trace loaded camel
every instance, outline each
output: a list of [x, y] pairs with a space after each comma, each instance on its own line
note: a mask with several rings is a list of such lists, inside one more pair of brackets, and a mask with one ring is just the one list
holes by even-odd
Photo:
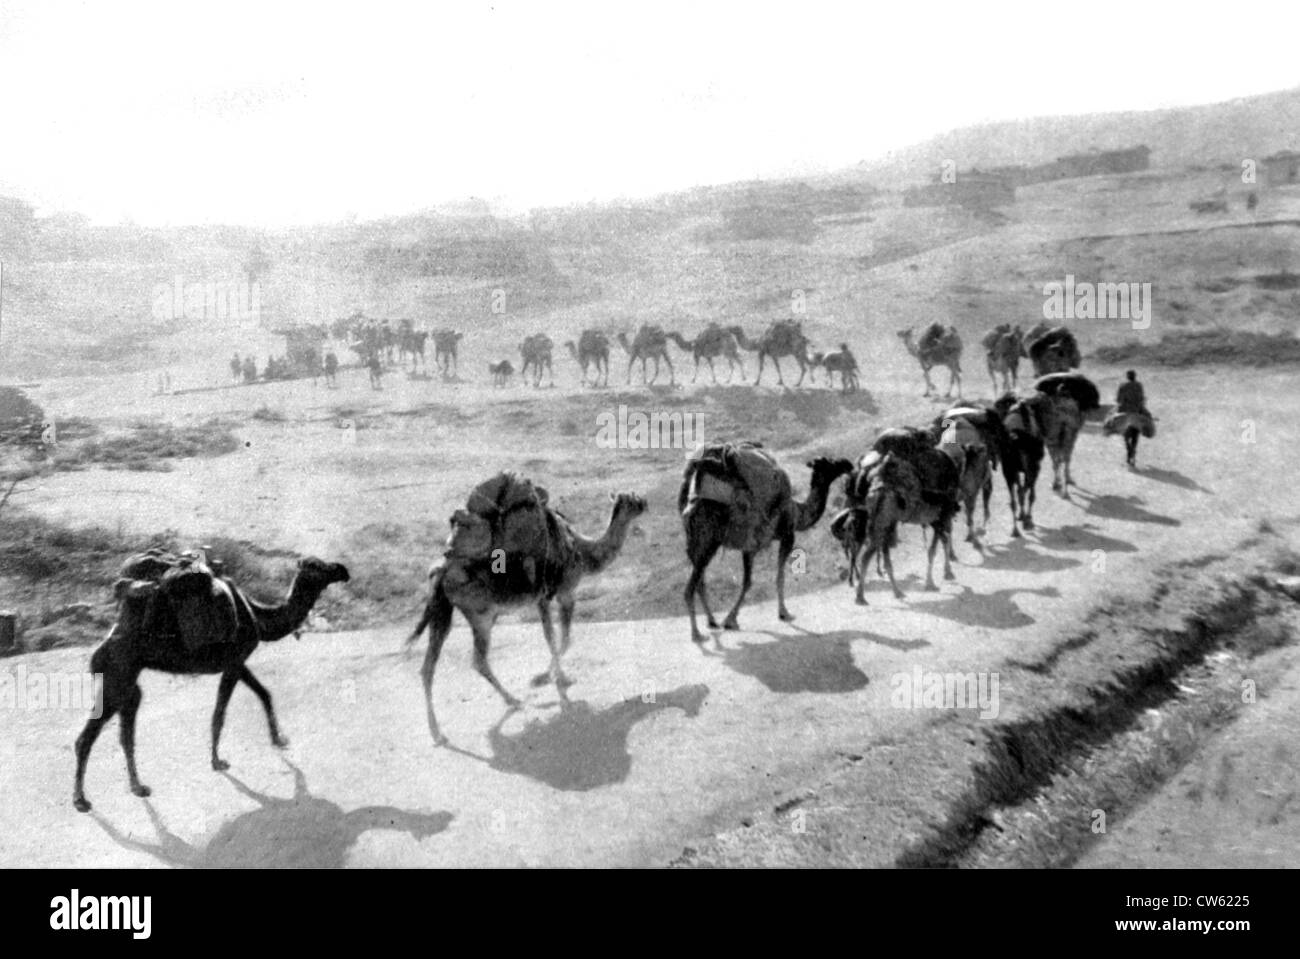
[[811, 365], [814, 369], [819, 365], [826, 371], [828, 387], [834, 388], [834, 374], [838, 372], [841, 377], [841, 392], [855, 392], [860, 388], [857, 375], [858, 365], [851, 351], [846, 343], [841, 343], [838, 350], [827, 353], [814, 353], [811, 359]]
[[918, 344], [913, 341], [913, 331], [909, 329], [896, 332], [907, 350], [921, 365], [926, 386], [924, 396], [930, 396], [935, 389], [930, 378], [930, 370], [937, 366], [946, 366], [950, 373], [950, 382], [944, 397], [951, 396], [955, 384], [959, 398], [961, 394], [961, 367], [962, 341], [955, 327], [944, 327], [934, 322], [922, 335]]
[[521, 377], [527, 377], [530, 366], [533, 370], [533, 384], [535, 388], [540, 387], [543, 366], [550, 375], [550, 386], [554, 386], [552, 361], [553, 341], [543, 332], [526, 337], [520, 346], [522, 365], [520, 371]]
[[[625, 332], [620, 332], [616, 338], [629, 357], [627, 371], [627, 383], [631, 383], [631, 375], [633, 364], [640, 360], [643, 383], [652, 384], [656, 381], [659, 374], [661, 358], [667, 365], [670, 373], [670, 384], [675, 385], [675, 373], [667, 348], [668, 336], [660, 326], [652, 324], [643, 324], [638, 330], [634, 339], [630, 343]], [[655, 362], [655, 373], [653, 378], [647, 380], [647, 362], [651, 358]]]
[[1010, 324], [1001, 324], [983, 338], [982, 343], [986, 350], [987, 367], [993, 386], [994, 396], [999, 393], [997, 378], [1000, 374], [1003, 382], [1002, 392], [1013, 390], [1018, 383], [1018, 372], [1021, 358], [1027, 356], [1024, 345], [1024, 333], [1018, 325], [1013, 328]]
[[739, 630], [737, 615], [751, 586], [754, 557], [776, 540], [778, 547], [776, 580], [779, 618], [784, 621], [794, 620], [785, 605], [785, 569], [798, 533], [811, 528], [824, 515], [831, 483], [853, 469], [849, 460], [820, 457], [806, 463], [812, 471], [808, 495], [801, 501], [795, 501], [788, 475], [762, 448], [740, 446], [738, 455], [755, 457], [768, 475], [767, 489], [739, 490], [735, 473], [719, 469], [716, 462], [698, 455], [688, 462], [678, 498], [678, 508], [683, 517], [687, 554], [692, 566], [684, 596], [691, 622], [692, 640], [699, 644], [706, 638], [698, 629], [694, 599], [698, 592], [710, 630], [719, 628], [708, 602], [704, 578], [707, 567], [720, 548], [736, 549], [742, 553], [742, 583], [740, 591], [721, 628]]
[[681, 349], [692, 355], [695, 369], [691, 382], [696, 382], [700, 368], [700, 360], [705, 358], [714, 384], [718, 383], [714, 366], [714, 358], [723, 357], [727, 359], [729, 365], [727, 382], [729, 385], [738, 365], [743, 382], [745, 375], [743, 361], [740, 356], [736, 336], [732, 330], [711, 322], [694, 340], [687, 340], [680, 333], [672, 332], [667, 334]]
[[801, 374], [795, 386], [800, 386], [811, 365], [808, 353], [810, 342], [803, 333], [801, 323], [794, 320], [779, 320], [770, 325], [756, 342], [749, 340], [740, 326], [730, 327], [740, 348], [757, 352], [759, 366], [754, 385], [760, 385], [766, 359], [770, 358], [777, 373], [779, 385], [785, 386], [779, 363], [781, 357], [790, 356], [797, 362]]
[[881, 554], [895, 597], [905, 598], [894, 577], [891, 550], [897, 543], [897, 531], [900, 524], [917, 524], [932, 531], [927, 557], [926, 590], [936, 590], [932, 572], [935, 549], [942, 543], [945, 580], [955, 579], [950, 566], [953, 555], [951, 540], [952, 521], [959, 509], [961, 468], [951, 455], [933, 446], [933, 437], [925, 431], [913, 428], [896, 428], [885, 431], [855, 468], [846, 486], [849, 507], [841, 533], [850, 557], [850, 583], [857, 581], [855, 600], [859, 605], [868, 605], [864, 593], [870, 558], [876, 554], [878, 568]]
[[1029, 530], [1035, 529], [1032, 512], [1036, 496], [1035, 489], [1045, 451], [1042, 429], [1037, 410], [1029, 406], [1014, 394], [1008, 393], [997, 399], [995, 407], [1002, 418], [1007, 439], [1000, 458], [1002, 471], [1007, 487], [1013, 522], [1012, 538], [1021, 538], [1018, 524]]
[[587, 375], [589, 366], [595, 369], [595, 379], [594, 386], [608, 386], [610, 344], [608, 336], [603, 332], [586, 328], [581, 334], [576, 344], [571, 339], [564, 344], [581, 368], [583, 386], [587, 385]]
[[993, 471], [1000, 463], [1009, 441], [998, 410], [987, 406], [959, 406], [942, 413], [933, 421], [930, 432], [937, 448], [946, 453], [957, 463], [960, 474], [958, 500], [965, 512], [967, 528], [966, 540], [982, 552], [983, 546], [974, 522], [975, 507], [979, 496], [983, 497], [983, 525], [979, 528], [981, 534], [987, 530], [990, 516], [989, 506], [993, 487]]
[[1066, 372], [1078, 368], [1081, 362], [1081, 354], [1075, 335], [1065, 326], [1050, 327], [1041, 322], [1025, 334], [1024, 343], [1026, 354], [1030, 359], [1036, 377], [1058, 372]]
[[465, 333], [444, 329], [440, 329], [432, 333], [435, 363], [443, 378], [447, 379], [454, 375], [458, 374], [458, 343]]
[[425, 344], [430, 335], [427, 331], [416, 331], [412, 329], [402, 330], [399, 348], [399, 357], [403, 359], [409, 356], [412, 364], [412, 373], [416, 372], [417, 368], [425, 366]]
[[1039, 430], [1053, 466], [1053, 490], [1066, 500], [1070, 499], [1068, 487], [1073, 484], [1070, 468], [1073, 451], [1086, 415], [1100, 408], [1100, 395], [1095, 385], [1079, 373], [1054, 373], [1041, 378], [1034, 383], [1036, 394], [1023, 402]]
[[[449, 556], [434, 564], [429, 573], [429, 594], [422, 617], [406, 643], [414, 643], [428, 626], [429, 643], [421, 671], [429, 729], [437, 746], [447, 743], [438, 726], [432, 697], [433, 679], [439, 655], [452, 625], [453, 611], [459, 609], [469, 624], [473, 635], [475, 669], [489, 682], [512, 711], [522, 704], [499, 683], [488, 662], [492, 626], [502, 610], [535, 603], [551, 656], [549, 678], [562, 693], [571, 682], [562, 672], [561, 657], [568, 650], [577, 589], [583, 577], [603, 571], [621, 551], [632, 523], [646, 511], [646, 500], [633, 493], [610, 494], [614, 505], [604, 534], [593, 540], [581, 535], [557, 512], [547, 509], [563, 544], [553, 559], [538, 565], [536, 579], [502, 574], [493, 567], [494, 561], [468, 561]], [[558, 599], [560, 618], [560, 636], [557, 644], [552, 623], [551, 602]]]
[[350, 580], [347, 567], [312, 557], [301, 560], [286, 600], [276, 606], [257, 602], [226, 578], [198, 575], [192, 580], [204, 589], [188, 595], [180, 615], [164, 596], [162, 585], [144, 582], [135, 577], [160, 577], [169, 560], [157, 549], [127, 561], [115, 588], [119, 601], [117, 622], [90, 659], [91, 672], [103, 677], [96, 711], [76, 740], [75, 807], [84, 813], [92, 808], [84, 793], [84, 778], [89, 754], [104, 725], [120, 712], [120, 739], [125, 753], [130, 787], [135, 796], [146, 797], [152, 792], [140, 782], [135, 763], [135, 721], [143, 694], [137, 680], [144, 669], [184, 675], [215, 674], [221, 675], [211, 727], [211, 766], [218, 772], [229, 767], [217, 752], [227, 706], [236, 685], [242, 681], [260, 700], [266, 713], [272, 744], [281, 749], [289, 744], [279, 731], [270, 694], [244, 664], [261, 642], [273, 642], [299, 630], [316, 601], [330, 584]]

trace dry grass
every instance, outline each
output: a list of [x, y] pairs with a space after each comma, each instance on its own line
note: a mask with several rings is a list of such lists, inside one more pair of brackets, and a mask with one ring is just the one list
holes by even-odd
[[1274, 334], [1239, 330], [1209, 329], [1181, 331], [1163, 336], [1157, 343], [1135, 341], [1099, 347], [1092, 355], [1101, 362], [1117, 364], [1135, 364], [1174, 367], [1190, 367], [1208, 364], [1223, 364], [1258, 367], [1300, 363], [1300, 340], [1289, 334]]

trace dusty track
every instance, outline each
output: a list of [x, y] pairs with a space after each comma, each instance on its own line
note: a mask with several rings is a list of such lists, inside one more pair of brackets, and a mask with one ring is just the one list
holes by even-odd
[[[920, 592], [918, 534], [908, 530], [896, 561], [909, 597], [897, 603], [880, 584], [868, 591], [869, 609], [856, 608], [845, 586], [792, 600], [796, 624], [779, 624], [770, 602], [746, 608], [741, 631], [699, 651], [680, 617], [631, 623], [579, 623], [569, 665], [572, 705], [561, 711], [552, 689], [529, 689], [529, 679], [545, 665], [544, 646], [535, 623], [501, 627], [492, 655], [499, 677], [528, 703], [521, 713], [503, 717], [497, 698], [468, 665], [468, 631], [458, 621], [443, 658], [436, 692], [443, 724], [455, 748], [434, 749], [423, 723], [416, 659], [399, 655], [401, 628], [307, 637], [259, 651], [250, 664], [272, 691], [291, 747], [283, 757], [269, 746], [257, 701], [241, 690], [233, 702], [224, 740], [231, 776], [208, 769], [205, 738], [216, 682], [145, 674], [138, 747], [143, 779], [155, 789], [148, 803], [127, 793], [121, 753], [110, 728], [94, 752], [87, 784], [96, 812], [84, 817], [71, 809], [72, 741], [84, 720], [81, 712], [13, 710], [0, 729], [0, 863], [7, 865], [663, 865], [820, 782], [843, 765], [891, 757], [895, 772], [845, 801], [875, 811], [869, 830], [836, 837], [858, 863], [886, 864], [945, 813], [975, 755], [907, 753], [898, 743], [952, 713], [890, 707], [891, 676], [912, 671], [992, 671], [1045, 656], [1097, 605], [1153, 589], [1157, 565], [1224, 551], [1258, 533], [1259, 517], [1293, 514], [1288, 465], [1296, 399], [1284, 389], [1287, 377], [1255, 378], [1261, 402], [1224, 404], [1225, 375], [1170, 376], [1162, 388], [1162, 437], [1145, 450], [1146, 472], [1124, 472], [1118, 442], [1085, 433], [1075, 460], [1079, 490], [1068, 504], [1040, 486], [1039, 531], [1020, 544], [1007, 541], [1004, 491], [997, 492], [989, 556], [961, 548], [956, 582], [935, 595]], [[4, 668], [55, 671], [83, 669], [87, 650], [64, 650], [6, 660]], [[789, 852], [757, 842], [736, 846], [718, 861], [779, 863]], [[1000, 712], [1004, 718], [1032, 705], [1004, 686]], [[1255, 444], [1242, 444], [1242, 419], [1256, 419]]]

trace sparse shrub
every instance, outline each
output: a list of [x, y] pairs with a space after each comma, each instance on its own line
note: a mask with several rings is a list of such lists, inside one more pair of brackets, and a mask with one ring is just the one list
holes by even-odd
[[1117, 364], [1141, 364], [1174, 367], [1186, 367], [1215, 363], [1258, 367], [1300, 363], [1300, 341], [1288, 334], [1275, 334], [1223, 329], [1184, 330], [1163, 336], [1158, 343], [1131, 340], [1121, 344], [1100, 347], [1093, 355], [1102, 362]]

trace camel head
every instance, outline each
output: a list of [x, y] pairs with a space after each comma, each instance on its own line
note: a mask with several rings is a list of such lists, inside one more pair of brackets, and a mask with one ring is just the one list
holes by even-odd
[[295, 585], [309, 586], [321, 592], [332, 583], [350, 581], [350, 573], [342, 563], [333, 563], [314, 557], [307, 557], [299, 560]]
[[614, 504], [613, 511], [613, 517], [629, 523], [641, 516], [648, 508], [646, 500], [640, 495], [629, 492], [620, 492], [616, 494], [612, 492], [608, 495]]
[[849, 474], [854, 469], [852, 461], [842, 458], [818, 457], [806, 462], [807, 467], [812, 470], [812, 485], [816, 486], [824, 484], [827, 489], [839, 476]]

